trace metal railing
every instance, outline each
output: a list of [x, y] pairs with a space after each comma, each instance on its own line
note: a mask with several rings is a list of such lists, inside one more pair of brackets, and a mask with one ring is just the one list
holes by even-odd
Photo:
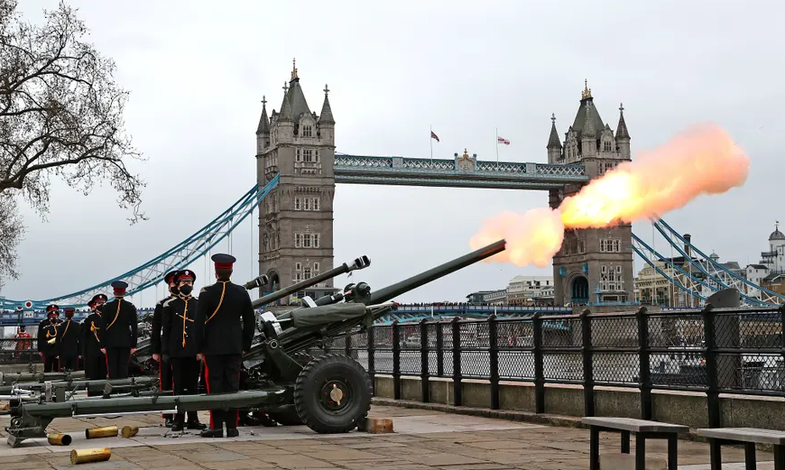
[[736, 309], [713, 309], [650, 313], [644, 308], [629, 313], [595, 314], [588, 310], [576, 315], [535, 315], [522, 319], [499, 319], [493, 316], [485, 320], [424, 321], [371, 327], [367, 332], [336, 340], [326, 349], [333, 352], [344, 351], [359, 361], [372, 374], [392, 375], [395, 399], [401, 398], [401, 376], [416, 376], [422, 379], [422, 401], [429, 402], [428, 378], [437, 377], [453, 380], [454, 405], [462, 405], [462, 379], [482, 379], [490, 382], [490, 408], [499, 409], [500, 381], [534, 382], [536, 412], [545, 411], [545, 384], [574, 384], [584, 387], [584, 415], [594, 416], [594, 393], [597, 386], [623, 387], [639, 389], [643, 419], [652, 419], [652, 391], [657, 389], [702, 392], [707, 395], [710, 425], [717, 426], [720, 418], [719, 393], [785, 396], [785, 340], [782, 333], [785, 317], [784, 307], [748, 310]]

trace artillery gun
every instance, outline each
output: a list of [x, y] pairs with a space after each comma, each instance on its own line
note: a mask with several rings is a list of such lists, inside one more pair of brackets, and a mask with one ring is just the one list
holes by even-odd
[[[304, 363], [295, 359], [310, 348], [323, 346], [338, 338], [364, 331], [396, 308], [395, 297], [495, 255], [507, 249], [504, 239], [374, 292], [365, 282], [349, 285], [339, 293], [317, 299], [305, 298], [303, 306], [276, 315], [270, 311], [262, 313], [257, 322], [258, 338], [243, 358], [243, 369], [247, 377], [242, 391], [236, 393], [162, 396], [142, 396], [102, 399], [92, 398], [62, 402], [25, 403], [22, 399], [10, 401], [11, 426], [7, 428], [9, 446], [18, 446], [24, 439], [45, 437], [48, 424], [56, 417], [133, 414], [145, 412], [165, 412], [218, 409], [236, 409], [269, 415], [283, 424], [305, 424], [317, 433], [342, 433], [352, 431], [370, 410], [372, 391], [369, 375], [359, 362], [342, 354], [328, 354], [309, 359]], [[258, 308], [335, 276], [369, 266], [371, 261], [364, 256], [315, 277], [262, 297], [252, 303]], [[246, 288], [261, 287], [263, 278], [246, 283]]]

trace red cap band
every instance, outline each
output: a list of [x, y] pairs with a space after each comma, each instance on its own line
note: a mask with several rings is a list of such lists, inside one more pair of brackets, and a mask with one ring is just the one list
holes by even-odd
[[232, 269], [233, 267], [233, 263], [217, 263], [216, 261], [215, 266], [215, 268], [218, 269]]

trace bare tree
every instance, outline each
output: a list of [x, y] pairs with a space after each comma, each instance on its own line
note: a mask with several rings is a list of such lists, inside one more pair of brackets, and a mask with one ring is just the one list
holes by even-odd
[[23, 237], [24, 233], [24, 227], [18, 213], [16, 204], [12, 197], [8, 194], [0, 193], [0, 287], [4, 286], [3, 279], [10, 278], [18, 278], [18, 272], [16, 266], [17, 261], [16, 248]]
[[[71, 187], [87, 195], [96, 184], [108, 183], [117, 193], [119, 207], [132, 210], [131, 224], [146, 218], [140, 209], [143, 181], [125, 166], [129, 159], [142, 159], [125, 133], [123, 115], [127, 92], [116, 84], [113, 77], [115, 66], [112, 60], [101, 56], [95, 48], [83, 40], [88, 32], [83, 22], [77, 18], [76, 10], [61, 2], [56, 10], [44, 12], [44, 22], [39, 25], [27, 23], [18, 12], [16, 0], [0, 0], [0, 195], [22, 195], [43, 218], [48, 211], [51, 179], [55, 177], [63, 180]], [[1, 254], [9, 241], [19, 241], [19, 237], [4, 232], [7, 228], [4, 223], [0, 228]], [[15, 274], [14, 264], [8, 265], [7, 259], [0, 254], [0, 273]], [[15, 212], [14, 200], [6, 203]]]

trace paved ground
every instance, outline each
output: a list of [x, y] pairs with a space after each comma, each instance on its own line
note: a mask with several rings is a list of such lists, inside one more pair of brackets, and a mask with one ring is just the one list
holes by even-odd
[[[178, 435], [167, 434], [158, 415], [126, 416], [111, 420], [106, 418], [84, 419], [56, 419], [48, 431], [69, 433], [75, 441], [68, 447], [49, 446], [45, 440], [31, 440], [14, 450], [0, 442], [0, 468], [9, 470], [70, 468], [69, 453], [73, 448], [108, 447], [113, 453], [108, 462], [76, 465], [86, 470], [113, 469], [159, 469], [172, 470], [213, 469], [217, 470], [274, 469], [473, 470], [519, 469], [538, 470], [588, 469], [588, 430], [553, 427], [419, 410], [378, 406], [373, 408], [372, 416], [394, 418], [395, 433], [374, 435], [356, 432], [343, 435], [319, 436], [303, 426], [268, 428], [242, 428], [240, 437], [232, 439], [202, 439], [194, 432]], [[708, 469], [708, 445], [680, 440], [680, 469], [691, 470]], [[113, 438], [86, 440], [83, 433], [87, 427], [140, 425], [140, 434], [131, 439]], [[726, 448], [723, 453], [727, 462], [741, 462], [744, 454], [740, 449]], [[604, 437], [602, 452], [618, 452], [618, 439]], [[665, 445], [653, 440], [649, 446], [659, 458], [665, 458]], [[771, 454], [758, 452], [760, 462], [771, 461]], [[744, 469], [743, 464], [723, 465], [724, 470]], [[769, 462], [758, 466], [762, 470], [774, 468]], [[0, 427], [8, 426], [8, 417], [2, 417]]]

